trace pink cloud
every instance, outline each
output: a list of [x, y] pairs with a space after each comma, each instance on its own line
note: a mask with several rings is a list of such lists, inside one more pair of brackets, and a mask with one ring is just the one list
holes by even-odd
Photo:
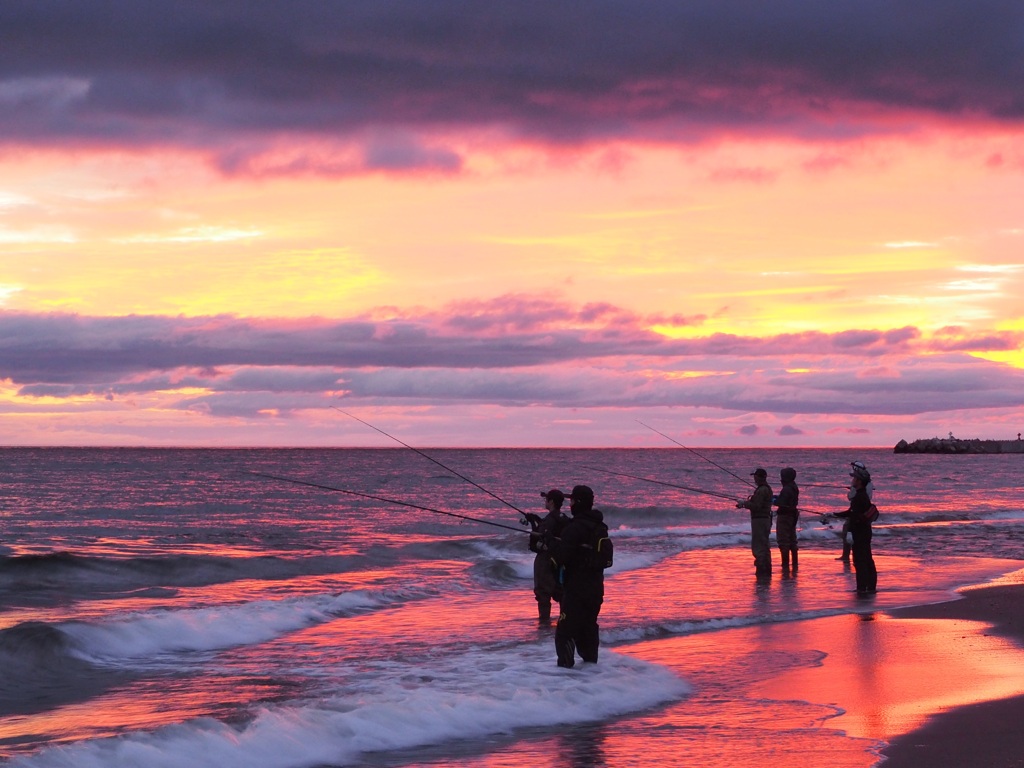
[[871, 379], [879, 379], [881, 378], [896, 379], [900, 378], [901, 374], [898, 368], [891, 366], [876, 366], [862, 370], [857, 373], [858, 378]]
[[[348, 320], [255, 320], [233, 317], [101, 317], [0, 313], [0, 379], [6, 379], [26, 403], [33, 398], [104, 397], [119, 401], [163, 394], [183, 409], [260, 418], [272, 411], [282, 417], [342, 399], [358, 404], [490, 404], [503, 407], [594, 408], [708, 408], [731, 413], [893, 415], [1024, 407], [1024, 371], [965, 355], [951, 330], [932, 338], [913, 328], [794, 334], [763, 338], [718, 334], [673, 340], [647, 330], [647, 318], [607, 304], [577, 305], [553, 296], [504, 296], [393, 318], [387, 311]], [[955, 349], [935, 354], [935, 340]], [[802, 373], [786, 373], [798, 356]]]

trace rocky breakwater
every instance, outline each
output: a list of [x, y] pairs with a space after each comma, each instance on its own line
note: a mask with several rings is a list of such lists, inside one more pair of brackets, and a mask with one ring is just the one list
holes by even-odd
[[959, 454], [998, 454], [1015, 453], [1024, 454], [1024, 441], [1019, 438], [1015, 440], [993, 440], [946, 438], [920, 439], [909, 443], [901, 439], [894, 448], [894, 453]]

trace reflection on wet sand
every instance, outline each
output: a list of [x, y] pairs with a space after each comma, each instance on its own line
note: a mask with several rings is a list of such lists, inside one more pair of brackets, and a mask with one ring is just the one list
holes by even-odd
[[797, 698], [837, 705], [845, 711], [833, 724], [853, 736], [886, 740], [916, 728], [932, 713], [981, 701], [1008, 697], [1024, 692], [1024, 652], [1009, 641], [986, 634], [987, 625], [978, 622], [945, 620], [898, 619], [882, 614], [862, 614], [784, 625], [772, 628], [789, 632], [790, 640], [802, 646], [815, 645], [829, 653], [822, 666], [791, 671], [770, 682], [770, 695]]

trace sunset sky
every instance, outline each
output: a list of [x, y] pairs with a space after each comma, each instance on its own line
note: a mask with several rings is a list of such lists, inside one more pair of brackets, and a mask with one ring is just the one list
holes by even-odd
[[880, 446], [931, 435], [1015, 439], [1024, 419], [1024, 4], [1003, 0], [825, 3], [815, 0], [748, 1], [307, 2], [3, 1], [0, 5], [0, 443], [7, 445], [393, 445], [333, 405], [419, 446], [671, 446], [639, 421], [696, 446]]

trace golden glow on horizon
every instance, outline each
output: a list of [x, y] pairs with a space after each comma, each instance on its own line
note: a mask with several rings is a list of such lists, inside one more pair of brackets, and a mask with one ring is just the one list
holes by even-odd
[[105, 400], [104, 396], [93, 394], [41, 395], [23, 394], [20, 387], [12, 383], [10, 379], [5, 379], [0, 384], [0, 402], [21, 406], [26, 410], [19, 412], [8, 412], [7, 416], [35, 416], [39, 410], [45, 408], [69, 409], [76, 406], [102, 404]]
[[[1018, 296], [1024, 295], [1024, 178], [1012, 162], [998, 167], [986, 162], [997, 148], [1003, 157], [1024, 157], [1024, 136], [978, 127], [966, 143], [964, 134], [937, 129], [906, 136], [863, 137], [846, 143], [726, 139], [682, 146], [625, 143], [596, 149], [489, 144], [482, 138], [451, 137], [463, 160], [461, 171], [446, 174], [356, 173], [356, 166], [334, 166], [322, 175], [221, 176], [200, 153], [170, 150], [11, 152], [0, 156], [0, 306], [7, 313], [75, 312], [81, 315], [237, 316], [314, 325], [321, 319], [420, 319], [453, 334], [445, 318], [468, 305], [497, 316], [531, 300], [540, 308], [534, 326], [542, 331], [635, 332], [641, 326], [669, 340], [698, 340], [721, 334], [766, 340], [779, 334], [825, 334], [914, 328], [921, 334], [903, 347], [878, 345], [875, 352], [898, 350], [911, 362], [943, 355], [932, 341], [983, 339], [997, 331], [1024, 331]], [[40, 441], [60, 444], [68, 435], [97, 437], [100, 442], [144, 442], [139, 436], [185, 424], [160, 436], [170, 444], [200, 434], [199, 443], [271, 442], [290, 428], [290, 440], [331, 444], [337, 435], [317, 431], [316, 414], [303, 412], [309, 393], [289, 394], [288, 406], [270, 400], [259, 415], [235, 416], [251, 407], [244, 393], [174, 390], [78, 399], [25, 397], [13, 385], [0, 396], [12, 411], [37, 412]], [[884, 428], [911, 422], [889, 415], [850, 421], [829, 414], [815, 424], [813, 415], [778, 420], [693, 406], [688, 425], [708, 417], [708, 435], [725, 443], [751, 423], [831, 429], [851, 440], [874, 441]], [[699, 364], [721, 370], [647, 371], [641, 384], [673, 393], [715, 386], [712, 377], [734, 376], [750, 383], [761, 376], [712, 351]], [[541, 413], [563, 426], [552, 440], [573, 443], [573, 424], [595, 428], [608, 424], [610, 409], [599, 418], [563, 419], [566, 407], [535, 405], [513, 415], [489, 402], [485, 429], [503, 417], [523, 431], [508, 437], [528, 443]], [[761, 370], [794, 375], [820, 371], [821, 358], [830, 351], [791, 358], [785, 349], [765, 349]], [[1024, 352], [1006, 349], [949, 353], [1024, 368]], [[856, 376], [857, 371], [898, 369], [900, 360], [868, 361], [856, 370], [843, 360], [821, 361], [826, 370]], [[429, 408], [403, 424], [449, 425], [458, 420], [447, 409]], [[36, 441], [25, 423], [7, 438]], [[224, 410], [201, 411], [217, 394]], [[610, 358], [600, 366], [610, 372], [618, 365]]]
[[[1019, 288], [1016, 224], [1005, 198], [1010, 177], [986, 167], [984, 143], [965, 153], [954, 135], [934, 134], [925, 140], [877, 139], [857, 145], [826, 147], [779, 141], [726, 142], [689, 149], [623, 146], [624, 162], [605, 170], [590, 152], [567, 153], [561, 163], [541, 162], [541, 153], [523, 149], [489, 157], [485, 148], [467, 154], [467, 174], [441, 178], [383, 176], [218, 178], [195, 156], [182, 153], [40, 153], [4, 158], [0, 203], [0, 231], [30, 233], [57, 225], [66, 241], [25, 243], [0, 259], [7, 307], [27, 311], [69, 310], [88, 314], [219, 314], [346, 317], [380, 306], [439, 306], [450, 301], [553, 288], [584, 301], [608, 301], [634, 311], [707, 315], [707, 326], [656, 329], [678, 339], [710, 332], [769, 334], [807, 329], [938, 327], [950, 323], [948, 301], [956, 301], [971, 323], [984, 321], [996, 277]], [[819, 171], [815, 160], [827, 154], [844, 160]], [[755, 184], [745, 168], [772, 169]], [[936, 179], [957, 178], [955, 188], [936, 186]], [[963, 195], [972, 195], [977, 205], [962, 206]]]
[[666, 379], [667, 380], [680, 380], [721, 376], [730, 376], [736, 373], [732, 371], [699, 371], [695, 370], [681, 371], [648, 370], [644, 372], [648, 376]]
[[8, 378], [0, 381], [0, 401], [11, 403], [17, 402], [19, 397], [18, 392], [19, 388]]
[[1024, 369], [1024, 349], [1019, 349], [1011, 351], [971, 352], [972, 356], [989, 361], [996, 362]]
[[827, 285], [788, 287], [781, 282], [774, 286], [729, 292], [722, 292], [702, 294], [699, 298], [709, 298], [720, 299], [724, 297], [762, 297], [775, 296], [784, 297], [792, 295], [797, 295], [834, 292], [841, 289], [835, 285]]
[[263, 237], [264, 233], [255, 229], [242, 229], [214, 226], [203, 226], [201, 227], [185, 227], [173, 233], [146, 235], [135, 235], [113, 240], [115, 242], [127, 244], [142, 243], [217, 243]]
[[649, 210], [632, 210], [581, 214], [584, 218], [606, 220], [640, 220], [656, 218], [663, 218], [681, 215], [689, 213], [700, 212], [711, 210], [710, 206], [693, 206], [685, 208], [672, 208]]

